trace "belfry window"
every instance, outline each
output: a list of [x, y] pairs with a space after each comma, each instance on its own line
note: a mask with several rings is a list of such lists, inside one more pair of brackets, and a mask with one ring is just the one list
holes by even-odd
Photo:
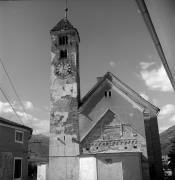
[[60, 58], [67, 58], [67, 50], [61, 50], [60, 53]]
[[67, 45], [68, 43], [68, 37], [66, 36], [62, 36], [60, 37], [59, 38], [59, 45]]

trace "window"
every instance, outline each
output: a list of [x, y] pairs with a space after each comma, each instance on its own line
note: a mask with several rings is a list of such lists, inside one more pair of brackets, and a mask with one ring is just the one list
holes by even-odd
[[111, 91], [105, 91], [105, 97], [111, 97]]
[[67, 50], [61, 50], [60, 53], [60, 58], [67, 58]]
[[107, 91], [105, 91], [105, 97], [107, 97]]
[[22, 158], [18, 157], [15, 157], [14, 160], [14, 167], [13, 170], [14, 168], [13, 175], [14, 173], [13, 177], [14, 175], [14, 180], [22, 180]]
[[109, 97], [111, 97], [111, 91], [107, 92], [109, 93]]
[[16, 130], [15, 133], [15, 142], [19, 143], [23, 143], [23, 137], [24, 139], [23, 135], [24, 137], [24, 132]]
[[68, 43], [68, 37], [66, 36], [62, 36], [60, 37], [59, 38], [59, 45], [67, 45]]

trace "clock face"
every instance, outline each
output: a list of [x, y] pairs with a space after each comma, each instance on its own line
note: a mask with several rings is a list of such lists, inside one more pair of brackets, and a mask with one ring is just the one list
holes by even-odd
[[71, 66], [72, 65], [68, 62], [64, 62], [62, 61], [58, 63], [57, 64], [55, 67], [55, 74], [60, 77], [62, 78], [66, 78], [68, 76], [72, 73]]

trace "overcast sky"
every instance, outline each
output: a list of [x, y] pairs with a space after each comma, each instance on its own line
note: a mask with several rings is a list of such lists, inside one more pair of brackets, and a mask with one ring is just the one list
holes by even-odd
[[[92, 87], [96, 81], [96, 76], [102, 76], [109, 70], [125, 83], [149, 101], [161, 109], [158, 120], [159, 126], [159, 130], [162, 131], [175, 124], [175, 95], [160, 60], [141, 15], [134, 0], [112, 0], [108, 1], [104, 0], [68, 0], [68, 18], [72, 24], [78, 29], [80, 36], [80, 68], [81, 90], [81, 96], [85, 95]], [[3, 61], [20, 97], [23, 102], [26, 109], [26, 113], [22, 112], [21, 108], [4, 72], [2, 66], [0, 66], [0, 86], [3, 88], [16, 109], [18, 114], [23, 121], [25, 125], [30, 125], [35, 129], [34, 133], [47, 132], [49, 128], [49, 91], [50, 59], [50, 29], [64, 17], [65, 0], [49, 1], [34, 1], [0, 2], [0, 56]], [[1, 93], [0, 98], [0, 116], [19, 122], [11, 110], [9, 105]]]

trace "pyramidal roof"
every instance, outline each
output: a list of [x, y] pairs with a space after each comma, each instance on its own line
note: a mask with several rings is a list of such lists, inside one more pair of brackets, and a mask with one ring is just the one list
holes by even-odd
[[71, 29], [75, 29], [72, 25], [68, 20], [67, 18], [64, 18], [60, 20], [57, 24], [51, 31], [51, 32], [55, 31], [66, 30]]
[[59, 31], [64, 30], [73, 30], [77, 31], [78, 34], [78, 32], [76, 28], [73, 27], [73, 26], [67, 18], [64, 18], [60, 20], [56, 25], [57, 26], [54, 26], [51, 30], [51, 32]]
[[59, 32], [67, 30], [71, 30], [75, 31], [78, 37], [78, 38], [80, 42], [80, 39], [78, 31], [70, 22], [66, 17], [62, 19], [56, 24], [57, 25], [53, 27], [50, 31], [50, 33]]

